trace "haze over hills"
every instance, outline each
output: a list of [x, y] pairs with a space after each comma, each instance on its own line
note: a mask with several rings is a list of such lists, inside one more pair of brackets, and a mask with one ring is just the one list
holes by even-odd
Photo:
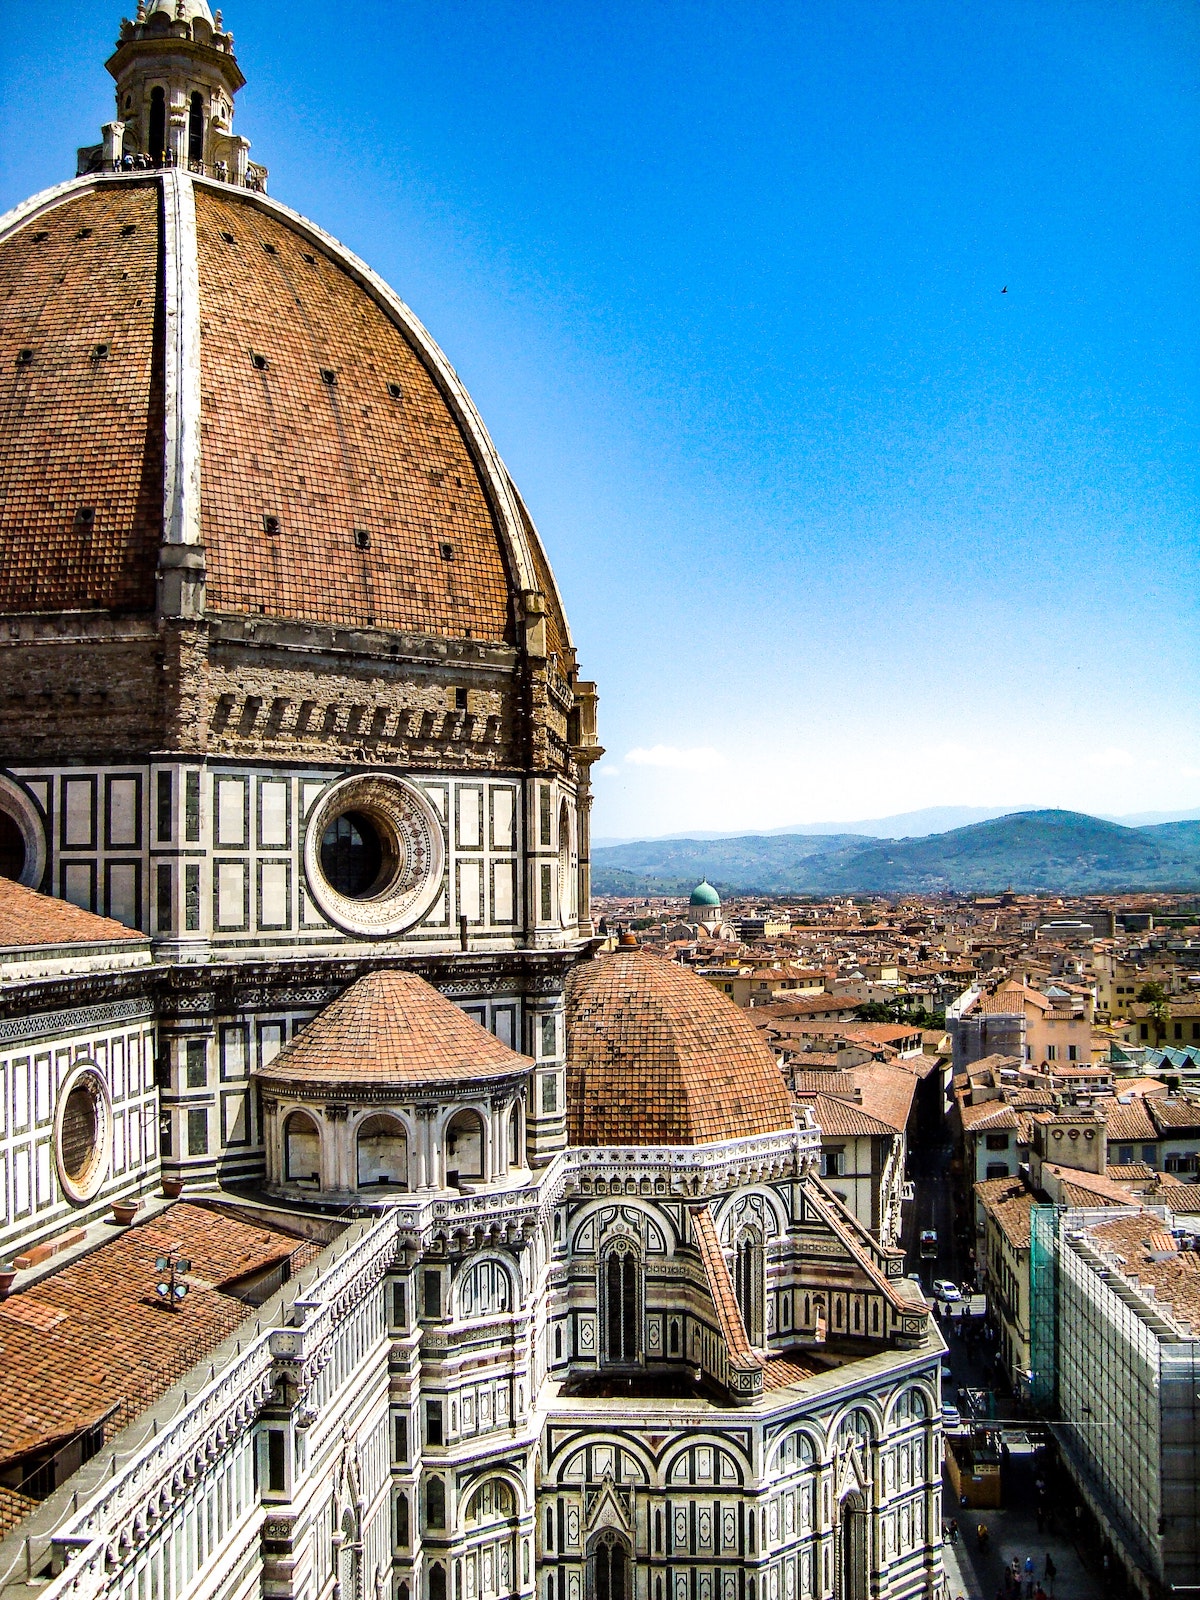
[[593, 890], [599, 894], [686, 893], [704, 876], [724, 893], [798, 894], [1021, 891], [1083, 893], [1111, 890], [1162, 889], [1186, 890], [1200, 887], [1200, 821], [1188, 820], [1133, 827], [1067, 810], [1043, 810], [1011, 814], [916, 838], [865, 838], [848, 831], [836, 834], [763, 834], [730, 838], [643, 841], [593, 850]]
[[[877, 839], [896, 839], [941, 834], [978, 822], [1040, 810], [1031, 804], [987, 807], [957, 806], [935, 806], [878, 818], [853, 821], [797, 824], [755, 831], [754, 837], [858, 835]], [[645, 842], [662, 842], [685, 838], [693, 840], [727, 840], [750, 837], [745, 830], [687, 830], [686, 834], [653, 835], [649, 840], [638, 837], [593, 836], [593, 849]], [[1102, 820], [1133, 827], [1180, 821], [1200, 820], [1200, 807], [1181, 811], [1150, 811], [1121, 815], [1100, 815]]]

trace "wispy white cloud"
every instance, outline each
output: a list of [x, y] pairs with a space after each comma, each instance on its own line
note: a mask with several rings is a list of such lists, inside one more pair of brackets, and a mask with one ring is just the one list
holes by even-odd
[[1106, 770], [1131, 767], [1138, 763], [1138, 759], [1129, 751], [1121, 747], [1109, 746], [1101, 749], [1092, 751], [1089, 757], [1089, 764], [1094, 767]]
[[722, 764], [722, 757], [716, 749], [708, 746], [684, 748], [661, 744], [648, 747], [638, 747], [627, 752], [625, 759], [629, 765], [687, 771], [709, 771]]

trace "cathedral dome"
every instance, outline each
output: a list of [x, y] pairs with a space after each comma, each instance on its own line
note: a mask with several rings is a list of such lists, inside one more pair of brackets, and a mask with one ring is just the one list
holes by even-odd
[[689, 901], [689, 905], [693, 910], [702, 909], [719, 908], [721, 903], [718, 893], [705, 879], [692, 891]]
[[252, 188], [168, 169], [88, 175], [32, 199], [0, 222], [0, 280], [6, 286], [4, 356], [15, 392], [0, 424], [0, 509], [7, 554], [0, 580], [0, 612], [25, 614], [73, 610], [152, 612], [172, 585], [199, 587], [204, 611], [516, 645], [533, 595], [548, 651], [570, 672], [570, 636], [553, 577], [532, 523], [455, 371], [413, 314], [371, 270], [313, 224]]
[[263, 1084], [310, 1084], [344, 1088], [450, 1084], [513, 1077], [531, 1071], [532, 1062], [510, 1049], [424, 980], [411, 973], [393, 970], [373, 973], [357, 981], [313, 1020], [257, 1077]]
[[574, 1145], [692, 1145], [788, 1130], [795, 1124], [792, 1101], [774, 1057], [744, 1013], [693, 972], [644, 949], [624, 949], [574, 970], [567, 993], [569, 1140]]

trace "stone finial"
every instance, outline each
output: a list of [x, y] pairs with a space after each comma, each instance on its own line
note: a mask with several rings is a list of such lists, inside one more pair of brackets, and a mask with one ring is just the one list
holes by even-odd
[[145, 0], [138, 0], [136, 15], [136, 20], [139, 25], [145, 24], [147, 17]]
[[182, 21], [186, 21], [186, 7], [185, 0], [176, 0], [175, 15], [177, 20]]
[[223, 28], [223, 21], [222, 12], [219, 8], [215, 13], [214, 22], [215, 31], [220, 32]]

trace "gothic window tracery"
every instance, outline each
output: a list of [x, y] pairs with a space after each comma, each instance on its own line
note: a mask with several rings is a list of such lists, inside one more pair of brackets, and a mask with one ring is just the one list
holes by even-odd
[[603, 1339], [602, 1353], [605, 1363], [611, 1365], [632, 1365], [640, 1359], [640, 1344], [638, 1333], [641, 1299], [641, 1265], [639, 1253], [631, 1241], [619, 1238], [606, 1249], [601, 1262], [601, 1296]]
[[752, 1345], [761, 1345], [763, 1341], [764, 1317], [764, 1255], [761, 1236], [756, 1229], [747, 1228], [739, 1235], [735, 1249], [734, 1275], [735, 1293], [747, 1335]]
[[592, 1546], [587, 1563], [587, 1600], [626, 1600], [629, 1589], [628, 1576], [628, 1554], [623, 1540], [610, 1528], [598, 1535]]

